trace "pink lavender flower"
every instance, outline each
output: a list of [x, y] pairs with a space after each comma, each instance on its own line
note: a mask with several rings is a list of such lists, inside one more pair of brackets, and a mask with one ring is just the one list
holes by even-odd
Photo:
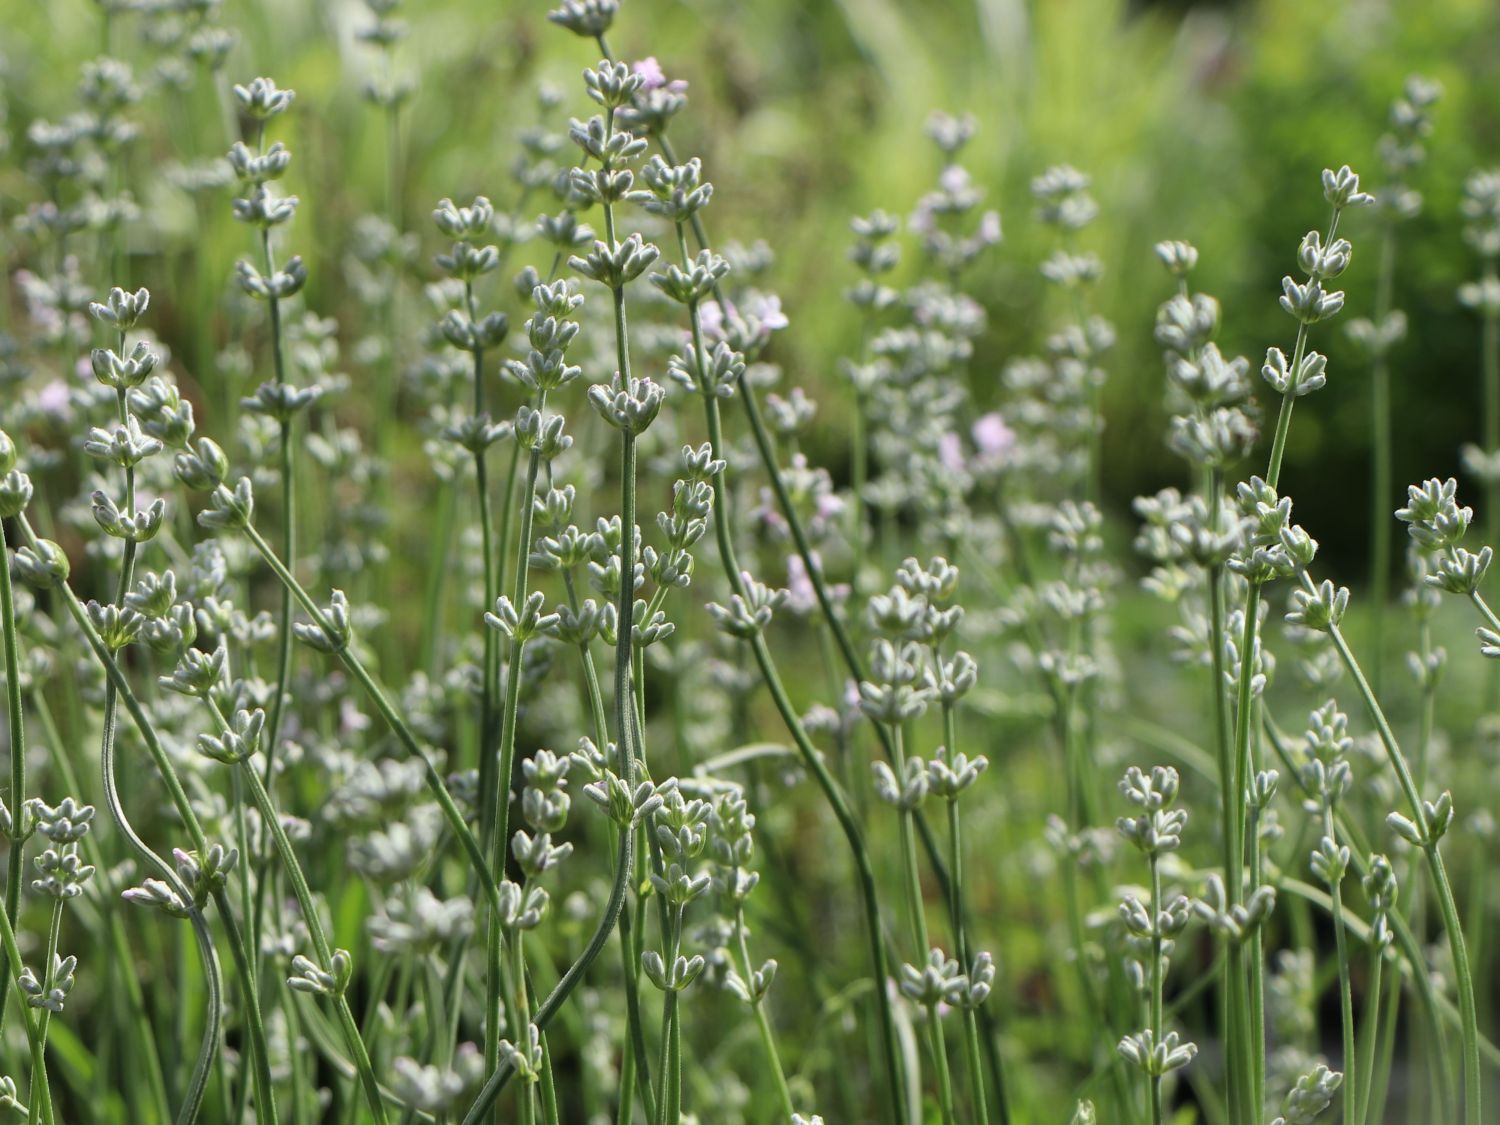
[[44, 413], [61, 420], [68, 418], [71, 412], [70, 390], [62, 380], [52, 380], [39, 390], [36, 401], [38, 408]]
[[971, 433], [978, 452], [987, 459], [1001, 459], [1010, 452], [1016, 443], [1016, 435], [997, 411], [983, 415], [974, 422]]
[[649, 56], [636, 62], [632, 68], [634, 74], [642, 79], [642, 89], [647, 92], [665, 85], [666, 79], [658, 60], [653, 56]]
[[945, 469], [954, 472], [962, 471], [965, 467], [965, 456], [961, 440], [957, 434], [950, 432], [945, 432], [939, 438], [938, 447], [939, 461]]
[[635, 63], [632, 68], [634, 74], [642, 78], [641, 91], [649, 93], [662, 88], [671, 94], [685, 94], [689, 85], [684, 79], [668, 80], [665, 75], [657, 59], [653, 56], [649, 56]]

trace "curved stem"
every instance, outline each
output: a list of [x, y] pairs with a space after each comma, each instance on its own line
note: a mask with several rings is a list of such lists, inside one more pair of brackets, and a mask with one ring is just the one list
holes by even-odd
[[[327, 970], [332, 964], [333, 950], [328, 941], [317, 906], [306, 877], [268, 792], [253, 765], [246, 760], [240, 763], [254, 802], [268, 831], [299, 906], [321, 968]], [[382, 1125], [388, 1120], [369, 1056], [344, 994], [341, 988], [332, 997], [346, 1043], [359, 1074], [373, 1118]], [[222, 731], [229, 731], [229, 725], [210, 696], [205, 701], [217, 720]]]
[[[1480, 1071], [1478, 1023], [1472, 971], [1454, 894], [1436, 841], [1432, 838], [1430, 825], [1404, 756], [1382, 709], [1338, 625], [1330, 625], [1329, 634], [1368, 711], [1409, 806], [1411, 818], [1425, 842], [1422, 846], [1436, 891], [1450, 950], [1457, 985], [1463, 1047], [1464, 1114], [1467, 1125], [1477, 1125], [1481, 1122], [1482, 1079]], [[1476, 592], [1471, 598], [1493, 623], [1495, 617]], [[1311, 577], [1304, 571], [1300, 577], [1305, 588], [1315, 589]]]
[[[10, 761], [12, 816], [17, 832], [10, 841], [4, 904], [4, 911], [11, 928], [18, 924], [24, 864], [24, 837], [18, 829], [27, 821], [26, 798], [26, 743], [19, 658], [19, 640], [10, 565], [10, 554], [4, 531], [4, 521], [0, 519], [0, 642], [3, 646]], [[12, 974], [4, 974], [0, 981], [0, 1030], [4, 1027], [7, 995], [12, 981]]]

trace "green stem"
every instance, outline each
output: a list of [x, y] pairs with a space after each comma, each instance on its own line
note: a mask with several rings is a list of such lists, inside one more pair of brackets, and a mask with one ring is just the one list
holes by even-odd
[[[336, 653], [345, 668], [359, 684], [406, 751], [424, 764], [424, 781], [438, 804], [448, 826], [462, 846], [491, 904], [498, 903], [498, 889], [479, 844], [452, 798], [435, 765], [379, 684], [355, 654], [346, 647]], [[268, 543], [248, 522], [240, 528], [259, 554], [327, 637], [336, 635], [322, 610], [285, 566]]]
[[[1338, 964], [1344, 1078], [1342, 1085], [1343, 1120], [1352, 1124], [1358, 1120], [1358, 1063], [1355, 1046], [1355, 1026], [1350, 975], [1350, 965], [1341, 893], [1342, 871], [1338, 878], [1328, 880]], [[1332, 806], [1325, 802], [1323, 812], [1324, 837], [1336, 843]]]
[[[1427, 817], [1404, 756], [1375, 695], [1337, 625], [1330, 625], [1329, 633], [1367, 708], [1409, 806], [1411, 818], [1425, 843], [1422, 847], [1436, 891], [1450, 950], [1457, 984], [1463, 1048], [1464, 1115], [1467, 1125], [1477, 1125], [1481, 1122], [1482, 1079], [1480, 1068], [1477, 1008], [1471, 968], [1455, 899], [1437, 843], [1432, 837]], [[1476, 592], [1471, 597], [1491, 621], [1500, 626]], [[1301, 577], [1305, 589], [1316, 590], [1312, 580], [1304, 571]]]
[[[39, 1102], [44, 1121], [52, 1122], [51, 1094], [46, 1075], [44, 1043], [39, 1033], [39, 1017], [27, 1005], [21, 1004], [21, 1017], [30, 1050], [33, 1074], [29, 1096], [32, 1103], [28, 1110], [28, 1117], [32, 1118]], [[0, 912], [0, 937], [8, 964], [10, 978], [20, 977], [24, 967], [15, 932], [8, 916]]]
[[[1381, 689], [1384, 660], [1384, 623], [1389, 595], [1392, 543], [1391, 495], [1392, 490], [1392, 412], [1389, 364], [1383, 346], [1372, 364], [1372, 424], [1373, 428], [1371, 478], [1371, 599], [1373, 604], [1371, 647], [1374, 657], [1372, 684], [1378, 695]], [[1390, 313], [1396, 256], [1395, 222], [1386, 222], [1382, 233], [1374, 315], [1377, 332], [1382, 330]]]
[[[757, 995], [750, 1001], [761, 1042], [781, 1106], [782, 1115], [790, 1120], [795, 1111], [776, 1041], [765, 1010], [765, 995]], [[743, 978], [747, 985], [753, 980], [753, 969], [750, 957], [742, 901], [736, 899], [734, 925]]]
[[[881, 1021], [881, 1036], [885, 1072], [892, 1087], [887, 1112], [898, 1122], [904, 1101], [902, 1072], [891, 1003], [884, 984], [888, 978], [873, 873], [860, 829], [836, 784], [802, 728], [801, 721], [782, 687], [769, 648], [759, 635], [751, 642], [758, 666], [780, 714], [801, 755], [811, 768], [845, 835], [856, 864], [870, 948], [872, 973], [876, 983], [874, 992]], [[732, 540], [725, 469], [713, 475], [714, 511], [713, 524], [721, 562], [733, 592], [746, 597], [747, 589]], [[699, 377], [709, 438], [715, 459], [723, 459], [724, 442], [717, 396], [707, 384], [701, 323], [697, 302], [689, 305]], [[831, 625], [834, 621], [830, 605], [824, 615]], [[877, 724], [883, 738], [888, 738], [887, 732]], [[846, 648], [846, 661], [853, 649]]]
[[[306, 877], [268, 792], [254, 767], [247, 760], [240, 763], [254, 802], [267, 829], [296, 898], [321, 968], [329, 969], [332, 963], [333, 950], [328, 941], [316, 903]], [[382, 1125], [388, 1120], [368, 1052], [341, 988], [332, 996], [347, 1047], [359, 1074], [373, 1119]], [[229, 725], [210, 696], [204, 699], [223, 732], [230, 731]]]
[[876, 1004], [880, 1017], [885, 1064], [894, 1095], [885, 1108], [890, 1119], [899, 1123], [905, 1102], [903, 1072], [896, 1040], [894, 1015], [886, 985], [890, 979], [881, 927], [875, 877], [863, 836], [842, 794], [807, 735], [775, 668], [763, 637], [758, 634], [751, 639], [752, 650], [777, 710], [791, 735], [805, 765], [813, 775], [843, 832], [854, 859], [864, 915]]
[[[12, 928], [19, 923], [20, 898], [23, 877], [25, 837], [21, 830], [28, 820], [26, 805], [26, 743], [19, 658], [19, 640], [10, 565], [10, 554], [4, 531], [4, 521], [0, 519], [0, 638], [3, 642], [10, 758], [12, 815], [16, 833], [10, 840], [4, 911]], [[0, 1030], [4, 1025], [7, 998], [12, 979], [9, 973], [0, 980]]]
[[[1152, 948], [1152, 961], [1150, 979], [1150, 1026], [1154, 1044], [1161, 1044], [1164, 1032], [1164, 1003], [1163, 940], [1157, 920], [1162, 916], [1162, 886], [1158, 854], [1153, 850], [1148, 856], [1153, 921], [1151, 942]], [[1152, 1125], [1163, 1125], [1162, 1084], [1160, 1074], [1149, 1077], [1149, 1102]]]

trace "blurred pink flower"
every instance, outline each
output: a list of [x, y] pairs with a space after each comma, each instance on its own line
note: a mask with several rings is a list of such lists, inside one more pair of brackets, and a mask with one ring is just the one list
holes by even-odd
[[983, 415], [974, 422], [972, 429], [972, 436], [979, 453], [987, 459], [1001, 459], [1012, 450], [1016, 441], [1016, 435], [997, 411]]

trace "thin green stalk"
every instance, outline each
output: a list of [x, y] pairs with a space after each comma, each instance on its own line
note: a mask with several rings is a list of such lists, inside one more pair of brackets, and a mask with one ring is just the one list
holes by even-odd
[[[1381, 689], [1384, 660], [1384, 626], [1389, 597], [1392, 548], [1392, 415], [1390, 370], [1385, 348], [1381, 347], [1375, 355], [1372, 366], [1372, 405], [1371, 518], [1371, 569], [1370, 576], [1372, 609], [1371, 651], [1374, 655], [1371, 680], [1378, 695]], [[1373, 320], [1378, 330], [1382, 329], [1390, 313], [1396, 256], [1396, 230], [1394, 221], [1386, 221], [1382, 233]]]
[[[817, 763], [814, 774], [843, 831], [855, 859], [870, 944], [872, 974], [877, 982], [875, 995], [880, 1017], [885, 1070], [892, 1088], [887, 1110], [896, 1121], [904, 1101], [903, 1080], [890, 1001], [883, 984], [888, 978], [873, 874], [860, 830], [839, 789], [801, 727], [801, 721], [782, 688], [770, 651], [760, 636], [751, 640], [756, 662], [798, 750], [809, 764]], [[711, 479], [714, 497], [713, 525], [720, 559], [731, 589], [743, 597], [748, 592], [732, 540], [726, 471], [722, 468]], [[704, 343], [697, 301], [689, 303], [689, 308], [707, 429], [714, 457], [722, 460], [724, 442], [717, 396], [708, 385], [704, 364]], [[680, 246], [686, 262], [685, 239], [680, 238]], [[884, 739], [889, 733], [876, 724]], [[831, 625], [835, 618], [824, 613]]]
[[[1338, 877], [1329, 880], [1329, 891], [1338, 965], [1344, 1079], [1342, 1083], [1343, 1120], [1352, 1124], [1359, 1120], [1358, 1077], [1358, 1062], [1355, 1045], [1355, 1025], [1350, 974], [1350, 961], [1341, 893], [1342, 872], [1338, 872]], [[1323, 829], [1325, 838], [1336, 842], [1332, 805], [1325, 802], [1323, 810]]]
[[[782, 1115], [790, 1120], [795, 1111], [774, 1034], [765, 1010], [765, 996], [761, 994], [753, 997], [750, 1003], [761, 1042], [781, 1106]], [[748, 982], [752, 980], [753, 970], [749, 952], [742, 900], [736, 900], [734, 923], [737, 947], [740, 956], [742, 979]]]
[[[657, 1096], [658, 1112], [655, 1119], [656, 1125], [678, 1125], [680, 1118], [682, 1056], [681, 1051], [679, 1001], [679, 990], [669, 988], [665, 990], [663, 999], [662, 1036]], [[675, 905], [670, 912], [670, 921], [664, 937], [663, 963], [670, 968], [679, 956], [684, 905]]]
[[1356, 1073], [1359, 1092], [1356, 1114], [1348, 1120], [1363, 1125], [1370, 1120], [1371, 1092], [1376, 1083], [1377, 1046], [1382, 1030], [1382, 973], [1385, 956], [1385, 945], [1372, 940], [1368, 945], [1369, 958], [1368, 981], [1366, 992], [1366, 1013], [1362, 1024]]
[[[43, 954], [43, 991], [50, 991], [55, 984], [55, 966], [58, 951], [63, 905], [63, 899], [59, 897], [53, 901]], [[41, 1069], [33, 1077], [33, 1084], [39, 1082], [44, 1087], [48, 1086], [46, 1067], [46, 1045], [51, 1013], [46, 1007], [38, 1010], [37, 1036], [40, 1041], [40, 1051], [36, 1057]], [[37, 1125], [44, 1100], [50, 1102], [50, 1094], [47, 1100], [33, 1096], [28, 1122], [32, 1125]]]
[[[972, 955], [964, 921], [962, 892], [964, 867], [961, 825], [957, 797], [950, 797], [947, 802], [949, 849], [949, 871], [954, 881], [955, 893], [950, 904], [950, 923], [961, 969], [968, 971], [972, 964]], [[965, 1006], [963, 1012], [963, 1027], [966, 1061], [971, 1086], [972, 1112], [976, 1121], [984, 1121], [988, 1118], [984, 1076], [980, 1054], [977, 1021], [972, 1007]], [[944, 704], [945, 725], [948, 729], [946, 743], [950, 757], [955, 753], [956, 733], [952, 704]]]
[[[1500, 449], [1500, 313], [1485, 312], [1482, 323], [1481, 352], [1484, 412], [1484, 431], [1485, 453], [1491, 455]], [[1486, 543], [1500, 543], [1500, 480], [1491, 479], [1486, 483], [1486, 508], [1485, 515]], [[1491, 287], [1497, 282], [1496, 260], [1489, 256], [1484, 262], [1484, 282]]]
[[[336, 654], [347, 671], [359, 684], [406, 751], [424, 764], [424, 781], [438, 804], [447, 825], [461, 844], [491, 905], [498, 901], [498, 889], [482, 851], [431, 759], [379, 684], [355, 654], [346, 647]], [[281, 561], [269, 544], [250, 523], [240, 527], [255, 549], [327, 637], [336, 635], [322, 610]]]
[[[120, 970], [117, 978], [125, 993], [128, 1012], [145, 1058], [146, 1079], [159, 1121], [166, 1121], [172, 1117], [156, 1037], [152, 1032], [139, 976], [122, 968], [131, 965], [132, 957], [119, 912], [101, 904], [108, 933], [113, 967]], [[49, 762], [57, 771], [65, 792], [75, 794], [84, 792], [72, 763], [63, 749], [64, 743], [39, 685], [32, 685], [33, 710], [41, 724], [43, 740], [50, 749]], [[90, 832], [80, 842], [87, 859], [97, 870], [96, 876], [106, 897], [113, 897], [113, 888], [105, 872], [107, 868], [99, 840]]]
[[[39, 1033], [39, 1015], [23, 1003], [21, 1007], [21, 1019], [27, 1036], [32, 1062], [32, 1078], [29, 1096], [32, 1104], [28, 1109], [28, 1119], [34, 1119], [33, 1115], [39, 1106], [42, 1119], [50, 1124], [53, 1120], [50, 1088], [46, 1079], [45, 1048]], [[11, 978], [20, 977], [24, 967], [14, 929], [8, 916], [0, 912], [0, 940], [3, 944]]]
[[[1456, 902], [1437, 842], [1432, 838], [1431, 827], [1408, 766], [1382, 709], [1338, 625], [1330, 625], [1329, 633], [1344, 665], [1356, 684], [1395, 772], [1409, 807], [1409, 814], [1424, 843], [1421, 849], [1426, 856], [1448, 939], [1457, 984], [1463, 1048], [1464, 1119], [1468, 1125], [1478, 1125], [1482, 1120], [1482, 1079], [1480, 1067], [1477, 1007], [1471, 967]], [[1476, 592], [1471, 599], [1496, 626], [1500, 625]], [[1311, 577], [1304, 571], [1301, 577], [1304, 587], [1315, 590]]]
[[891, 1121], [899, 1123], [903, 1104], [904, 1074], [896, 1042], [894, 1018], [886, 985], [890, 977], [882, 934], [875, 878], [863, 836], [842, 794], [807, 735], [775, 668], [763, 637], [758, 634], [751, 638], [752, 650], [777, 710], [781, 716], [806, 766], [813, 775], [842, 830], [855, 861], [867, 936], [876, 1003], [880, 1017], [885, 1063], [894, 1095], [885, 1105]]
[[230, 941], [231, 954], [242, 979], [242, 1003], [246, 1011], [251, 1048], [249, 1061], [254, 1085], [257, 1120], [275, 1125], [279, 1120], [269, 1062], [269, 1051], [254, 973], [254, 960], [246, 944], [244, 934], [235, 917], [227, 891], [221, 886], [214, 889], [213, 896]]
[[[636, 457], [635, 434], [622, 432], [621, 467], [621, 522], [627, 533], [622, 537], [622, 580], [619, 595], [614, 691], [617, 732], [616, 772], [631, 792], [635, 789], [639, 739], [630, 687], [633, 644], [632, 586], [628, 579], [635, 564]], [[635, 860], [633, 825], [620, 826], [616, 868], [609, 898], [589, 943], [539, 1007], [532, 1021], [543, 1032], [580, 982], [587, 970], [603, 949], [620, 918]], [[463, 1119], [463, 1125], [478, 1125], [514, 1073], [508, 1061], [492, 1072]], [[622, 375], [628, 372], [623, 292], [616, 292], [615, 306], [617, 339]], [[633, 966], [624, 966], [628, 978]], [[628, 1092], [622, 1092], [622, 1100], [629, 1098]]]
[[[1150, 1001], [1149, 1024], [1154, 1045], [1162, 1042], [1164, 1031], [1163, 941], [1159, 924], [1153, 920], [1151, 944], [1152, 948], [1152, 961], [1150, 979]], [[1148, 855], [1149, 875], [1153, 916], [1159, 920], [1162, 910], [1162, 885], [1158, 853], [1153, 850]], [[1148, 1083], [1150, 1118], [1153, 1125], [1163, 1125], [1162, 1076], [1158, 1074], [1150, 1076]]]
[[947, 1061], [945, 1039], [940, 1018], [936, 1004], [928, 1004], [927, 1009], [930, 1044], [930, 1049], [935, 1059], [939, 1105], [943, 1125], [955, 1125], [954, 1102], [950, 1072]]
[[[242, 761], [243, 771], [254, 802], [267, 829], [302, 913], [320, 968], [328, 970], [333, 963], [333, 950], [327, 939], [320, 914], [303, 870], [267, 791], [254, 767], [247, 761]], [[365, 1044], [341, 988], [332, 997], [346, 1043], [358, 1072], [374, 1120], [381, 1125], [389, 1121]], [[223, 732], [231, 729], [210, 696], [204, 698]]]
[[[11, 779], [10, 797], [16, 834], [10, 840], [4, 910], [8, 921], [13, 928], [19, 920], [21, 886], [23, 877], [25, 836], [21, 829], [27, 823], [26, 798], [26, 743], [19, 658], [19, 642], [12, 581], [10, 573], [10, 555], [4, 529], [4, 521], [0, 519], [0, 638], [3, 642]], [[0, 981], [0, 1029], [3, 1029], [11, 976], [7, 973]]]

